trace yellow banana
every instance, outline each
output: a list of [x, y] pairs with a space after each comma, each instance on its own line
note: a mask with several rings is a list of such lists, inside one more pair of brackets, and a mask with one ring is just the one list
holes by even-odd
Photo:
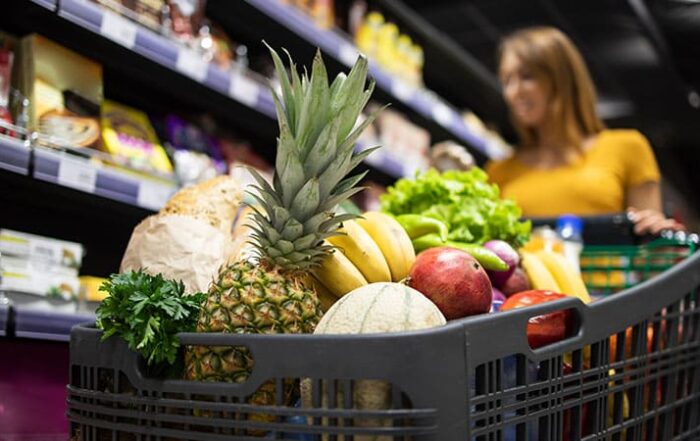
[[389, 267], [392, 281], [398, 282], [407, 277], [412, 266], [416, 258], [412, 242], [408, 235], [401, 225], [392, 217], [386, 214], [378, 212], [367, 212], [362, 215], [364, 216], [356, 221], [371, 237], [379, 247]]
[[319, 267], [315, 268], [312, 272], [315, 277], [336, 297], [340, 297], [355, 289], [365, 285], [368, 283], [362, 274], [343, 253], [338, 250], [334, 250], [334, 252], [323, 258]]
[[521, 264], [529, 279], [533, 289], [544, 290], [548, 290], [556, 292], [561, 292], [560, 288], [556, 281], [545, 265], [536, 254], [525, 251], [521, 251]]
[[353, 220], [344, 222], [342, 228], [337, 231], [342, 234], [328, 238], [328, 242], [335, 246], [341, 252], [357, 267], [369, 283], [380, 282], [388, 282], [392, 280], [390, 269], [384, 256], [378, 245], [366, 231]]
[[591, 298], [581, 277], [569, 261], [562, 255], [550, 250], [537, 251], [536, 255], [545, 266], [554, 278], [562, 293], [579, 298], [584, 303], [590, 303]]

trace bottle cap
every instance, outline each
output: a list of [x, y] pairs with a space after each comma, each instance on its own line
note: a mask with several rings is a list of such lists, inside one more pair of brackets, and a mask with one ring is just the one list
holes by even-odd
[[575, 234], [581, 234], [583, 227], [583, 221], [580, 217], [573, 215], [568, 214], [559, 216], [556, 223], [556, 227], [557, 231], [561, 231], [568, 228]]

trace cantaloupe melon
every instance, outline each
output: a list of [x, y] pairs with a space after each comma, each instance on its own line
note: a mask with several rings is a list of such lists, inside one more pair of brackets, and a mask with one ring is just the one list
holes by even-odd
[[[398, 283], [373, 283], [354, 290], [337, 301], [327, 312], [316, 327], [315, 334], [353, 334], [386, 333], [425, 329], [444, 325], [447, 321], [437, 307], [426, 297], [416, 290]], [[357, 409], [369, 410], [388, 409], [391, 405], [391, 385], [383, 381], [372, 379], [363, 379], [354, 382], [353, 407]], [[392, 425], [391, 419], [356, 418], [353, 423], [356, 427], [383, 427]], [[312, 407], [312, 382], [306, 379], [301, 382], [301, 394], [304, 407]], [[355, 441], [381, 441], [393, 439], [386, 436], [354, 436]], [[328, 397], [326, 381], [321, 381], [322, 407], [328, 407]], [[341, 406], [344, 401], [342, 386], [339, 383], [335, 407]], [[339, 441], [345, 440], [345, 436], [337, 436]], [[327, 419], [323, 418], [322, 424], [328, 424]], [[329, 437], [325, 435], [321, 438], [326, 441]]]

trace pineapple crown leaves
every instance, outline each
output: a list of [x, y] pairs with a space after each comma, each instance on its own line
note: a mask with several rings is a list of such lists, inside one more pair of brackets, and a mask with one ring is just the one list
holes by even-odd
[[335, 206], [363, 189], [357, 186], [367, 172], [348, 177], [349, 173], [377, 148], [354, 152], [357, 139], [383, 108], [376, 111], [358, 124], [358, 120], [374, 89], [374, 81], [367, 81], [368, 61], [361, 55], [348, 74], [339, 74], [329, 85], [328, 74], [319, 50], [314, 57], [310, 75], [305, 71], [300, 75], [289, 53], [285, 51], [289, 61], [289, 73], [278, 53], [268, 45], [281, 87], [280, 95], [270, 86], [275, 106], [279, 129], [275, 167], [272, 186], [254, 170], [250, 169], [256, 183], [249, 192], [257, 203], [251, 215], [252, 242], [260, 256], [289, 269], [302, 270], [316, 265], [324, 255], [333, 249], [322, 241], [334, 235], [342, 222], [358, 216], [352, 215], [335, 215]]

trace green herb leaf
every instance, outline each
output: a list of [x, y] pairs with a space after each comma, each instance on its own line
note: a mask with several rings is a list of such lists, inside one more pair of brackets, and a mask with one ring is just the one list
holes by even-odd
[[104, 330], [103, 340], [117, 334], [126, 341], [130, 349], [137, 351], [147, 360], [148, 365], [166, 362], [172, 364], [176, 361], [177, 353], [180, 346], [176, 336], [177, 332], [191, 332], [195, 329], [200, 307], [207, 295], [203, 293], [184, 295], [185, 286], [181, 281], [167, 280], [160, 274], [153, 276], [140, 270], [112, 275], [109, 280], [103, 283], [99, 290], [109, 293], [97, 310], [97, 327]]

